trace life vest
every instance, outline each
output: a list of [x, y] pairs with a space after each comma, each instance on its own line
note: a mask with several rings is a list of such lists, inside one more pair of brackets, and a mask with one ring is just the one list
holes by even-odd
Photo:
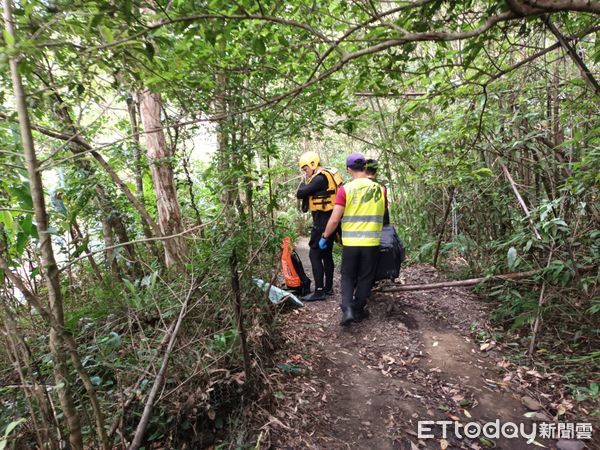
[[335, 169], [322, 169], [321, 171], [315, 174], [305, 182], [308, 184], [315, 176], [321, 174], [326, 177], [328, 185], [326, 190], [315, 193], [308, 198], [308, 209], [311, 211], [331, 211], [334, 206], [334, 202], [338, 187], [343, 183], [340, 173]]
[[383, 224], [383, 218], [385, 210], [385, 200], [384, 191], [381, 185], [367, 178], [358, 178], [345, 185], [346, 201], [344, 213], [342, 220], [342, 243], [346, 246], [356, 246], [361, 247], [380, 246], [381, 232]]

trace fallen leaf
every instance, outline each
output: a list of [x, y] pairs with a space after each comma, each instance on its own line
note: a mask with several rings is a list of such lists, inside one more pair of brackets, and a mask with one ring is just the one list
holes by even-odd
[[436, 341], [434, 341], [432, 345], [432, 347], [434, 347], [438, 346], [438, 342]]
[[537, 378], [542, 379], [545, 377], [538, 372], [539, 371], [534, 370], [530, 370], [526, 372], [526, 374], [534, 376]]
[[456, 416], [449, 413], [446, 415], [452, 420], [458, 422], [460, 422], [460, 418]]
[[470, 413], [468, 412], [470, 411], [464, 410], [463, 411], [464, 415], [469, 418], [471, 418], [472, 417]]
[[511, 364], [511, 363], [503, 359], [503, 360], [498, 362], [497, 365], [499, 367], [504, 368], [508, 368]]
[[440, 442], [440, 446], [441, 450], [445, 450], [447, 449], [449, 445], [447, 440], [443, 439]]
[[396, 362], [396, 361], [393, 357], [383, 354], [385, 355], [382, 355], [383, 360], [387, 362], [389, 364], [395, 364]]
[[542, 406], [541, 405], [538, 401], [528, 396], [523, 396], [521, 399], [522, 404], [532, 411], [536, 411], [540, 410]]

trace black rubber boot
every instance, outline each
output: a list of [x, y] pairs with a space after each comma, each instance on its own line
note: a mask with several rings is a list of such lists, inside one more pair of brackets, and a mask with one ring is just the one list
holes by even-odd
[[369, 310], [365, 308], [361, 308], [354, 311], [354, 319], [356, 322], [360, 322], [363, 320], [368, 319], [370, 315]]
[[305, 302], [309, 302], [320, 301], [326, 300], [326, 295], [324, 290], [322, 289], [318, 289], [312, 294], [301, 298], [301, 301]]
[[350, 325], [354, 320], [355, 322], [355, 317], [353, 312], [351, 308], [348, 308], [344, 310], [343, 309], [342, 316], [340, 323], [341, 326], [346, 326]]

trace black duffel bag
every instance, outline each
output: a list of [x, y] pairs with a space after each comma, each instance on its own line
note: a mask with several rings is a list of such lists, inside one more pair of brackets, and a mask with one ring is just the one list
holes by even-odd
[[397, 234], [395, 228], [391, 225], [385, 225], [382, 230], [379, 259], [375, 277], [375, 281], [384, 280], [394, 280], [399, 276], [402, 262], [405, 260], [405, 251], [404, 246]]

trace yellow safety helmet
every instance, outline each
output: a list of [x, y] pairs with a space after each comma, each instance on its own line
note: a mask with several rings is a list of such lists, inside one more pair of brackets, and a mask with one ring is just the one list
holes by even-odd
[[305, 166], [308, 166], [311, 170], [315, 170], [320, 162], [320, 157], [316, 152], [310, 151], [301, 155], [299, 159], [299, 166], [301, 169]]

